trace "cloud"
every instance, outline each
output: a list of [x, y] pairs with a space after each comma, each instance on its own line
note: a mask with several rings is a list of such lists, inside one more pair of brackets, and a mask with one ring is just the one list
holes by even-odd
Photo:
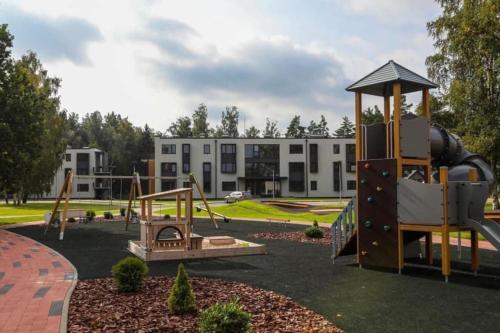
[[3, 7], [0, 16], [0, 20], [8, 24], [11, 32], [14, 36], [14, 48], [18, 53], [23, 53], [27, 50], [33, 50], [39, 54], [43, 60], [52, 61], [66, 59], [76, 64], [82, 65], [89, 65], [90, 61], [87, 51], [88, 44], [93, 41], [98, 41], [102, 39], [102, 35], [98, 29], [87, 21], [81, 18], [69, 17], [49, 18], [35, 15], [21, 10], [14, 7]]

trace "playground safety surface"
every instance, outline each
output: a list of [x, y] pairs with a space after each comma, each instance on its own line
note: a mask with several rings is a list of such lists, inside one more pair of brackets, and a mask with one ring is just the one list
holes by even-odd
[[[403, 275], [360, 268], [353, 264], [354, 256], [338, 258], [333, 266], [331, 262], [331, 250], [328, 246], [281, 240], [258, 239], [257, 242], [267, 244], [268, 255], [192, 260], [184, 262], [190, 276], [217, 278], [225, 280], [242, 282], [288, 296], [300, 304], [320, 314], [347, 332], [488, 332], [497, 330], [500, 316], [500, 252], [480, 249], [480, 265], [479, 276], [475, 277], [469, 273], [469, 248], [462, 248], [462, 260], [458, 260], [456, 248], [452, 246], [452, 273], [448, 284], [444, 283], [439, 270], [413, 266], [405, 267]], [[62, 254], [76, 267], [80, 280], [110, 276], [110, 267], [120, 259], [131, 254], [126, 250], [128, 239], [137, 239], [139, 233], [138, 225], [131, 225], [127, 233], [123, 223], [112, 222], [70, 225], [65, 234], [65, 241], [59, 242], [56, 230], [45, 237], [40, 226], [29, 226], [10, 230], [42, 242]], [[227, 224], [222, 223], [217, 231], [208, 222], [195, 222], [195, 232], [205, 236], [228, 235], [241, 239], [253, 240], [248, 235], [260, 232], [302, 230], [305, 226], [288, 224], [286, 228], [282, 225], [259, 222], [233, 221]], [[175, 276], [178, 261], [148, 263], [151, 275]], [[439, 245], [434, 246], [435, 267], [439, 267]]]

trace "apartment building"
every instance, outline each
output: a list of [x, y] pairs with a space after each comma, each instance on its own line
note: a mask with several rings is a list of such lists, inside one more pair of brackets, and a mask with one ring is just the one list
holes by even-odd
[[99, 176], [108, 176], [110, 173], [108, 169], [107, 158], [106, 153], [96, 148], [84, 148], [78, 149], [68, 148], [64, 154], [62, 163], [55, 175], [50, 191], [43, 197], [50, 198], [54, 198], [58, 196], [61, 188], [64, 183], [67, 173], [73, 169], [74, 175], [72, 193], [72, 198], [85, 198], [108, 199], [111, 188], [109, 179], [105, 178], [99, 178]]
[[[253, 196], [262, 197], [278, 196], [287, 197], [350, 197], [355, 195], [355, 140], [351, 138], [336, 138], [312, 137], [299, 139], [287, 138], [191, 138], [155, 137], [155, 177], [178, 177], [178, 179], [155, 179], [156, 191], [163, 191], [188, 186], [187, 176], [191, 173], [195, 176], [208, 198], [222, 198], [233, 191], [250, 191]], [[199, 197], [196, 190], [194, 196]]]

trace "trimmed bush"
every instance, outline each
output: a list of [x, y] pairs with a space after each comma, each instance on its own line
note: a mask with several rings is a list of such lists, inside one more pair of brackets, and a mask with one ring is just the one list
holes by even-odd
[[120, 292], [131, 292], [138, 291], [142, 287], [144, 279], [149, 271], [148, 267], [145, 262], [136, 257], [129, 256], [121, 260], [115, 265], [112, 268], [112, 274], [114, 279], [115, 285]]
[[164, 219], [170, 219], [170, 215], [169, 214], [165, 214], [164, 217]]
[[306, 228], [304, 232], [306, 236], [310, 237], [311, 238], [323, 238], [323, 232], [320, 228], [315, 226], [311, 226], [311, 227]]
[[112, 219], [114, 218], [112, 213], [110, 212], [104, 212], [104, 218], [107, 219]]
[[70, 223], [75, 223], [76, 221], [76, 219], [72, 217], [71, 217], [66, 220]]
[[249, 312], [244, 311], [242, 305], [240, 305], [236, 299], [231, 302], [213, 305], [202, 312], [199, 321], [199, 332], [204, 333], [243, 333], [248, 332], [251, 328], [251, 322], [252, 316]]
[[125, 217], [126, 213], [126, 209], [124, 208], [120, 208], [120, 215], [123, 217]]
[[182, 263], [178, 264], [178, 270], [176, 278], [173, 286], [167, 301], [168, 307], [171, 313], [176, 314], [188, 313], [196, 311], [196, 306], [194, 294], [190, 283], [189, 282], [187, 273]]
[[314, 220], [313, 223], [313, 227], [319, 227], [318, 221], [316, 220]]
[[95, 211], [91, 210], [87, 210], [89, 211], [86, 211], [86, 218], [87, 222], [89, 222], [93, 221], [96, 215]]

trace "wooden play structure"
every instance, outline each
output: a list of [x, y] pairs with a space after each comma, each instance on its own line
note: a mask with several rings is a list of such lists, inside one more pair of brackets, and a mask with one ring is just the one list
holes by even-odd
[[[138, 197], [141, 207], [140, 240], [130, 240], [128, 250], [145, 261], [166, 260], [173, 260], [193, 258], [220, 257], [259, 254], [266, 254], [266, 246], [240, 240], [227, 236], [203, 237], [193, 232], [193, 188], [180, 188], [174, 190], [156, 193]], [[176, 218], [167, 219], [153, 216], [153, 200], [163, 199], [175, 197], [176, 203]], [[163, 238], [162, 233], [167, 230], [174, 230], [173, 237]], [[182, 200], [184, 200], [184, 216], [182, 216]]]
[[[397, 270], [400, 274], [405, 267], [405, 257], [416, 244], [419, 249], [419, 239], [424, 238], [427, 264], [432, 265], [432, 233], [440, 234], [442, 240], [441, 249], [442, 264], [441, 269], [446, 281], [451, 272], [450, 263], [450, 232], [470, 232], [472, 246], [471, 251], [472, 272], [477, 272], [479, 266], [478, 247], [478, 231], [496, 247], [500, 248], [500, 225], [484, 217], [484, 207], [493, 177], [489, 168], [480, 157], [465, 150], [459, 138], [438, 126], [431, 125], [431, 118], [429, 89], [437, 87], [434, 83], [394, 62], [390, 61], [346, 89], [355, 93], [357, 196], [332, 225], [333, 247], [333, 257], [356, 253], [360, 267], [372, 267]], [[362, 94], [384, 97], [384, 123], [367, 125], [362, 123]], [[405, 115], [401, 114], [401, 95], [418, 91], [422, 93], [423, 112], [419, 116], [411, 114]], [[415, 173], [422, 175], [418, 180], [414, 180]], [[391, 114], [391, 96], [394, 100]], [[353, 219], [353, 210], [357, 213]]]

